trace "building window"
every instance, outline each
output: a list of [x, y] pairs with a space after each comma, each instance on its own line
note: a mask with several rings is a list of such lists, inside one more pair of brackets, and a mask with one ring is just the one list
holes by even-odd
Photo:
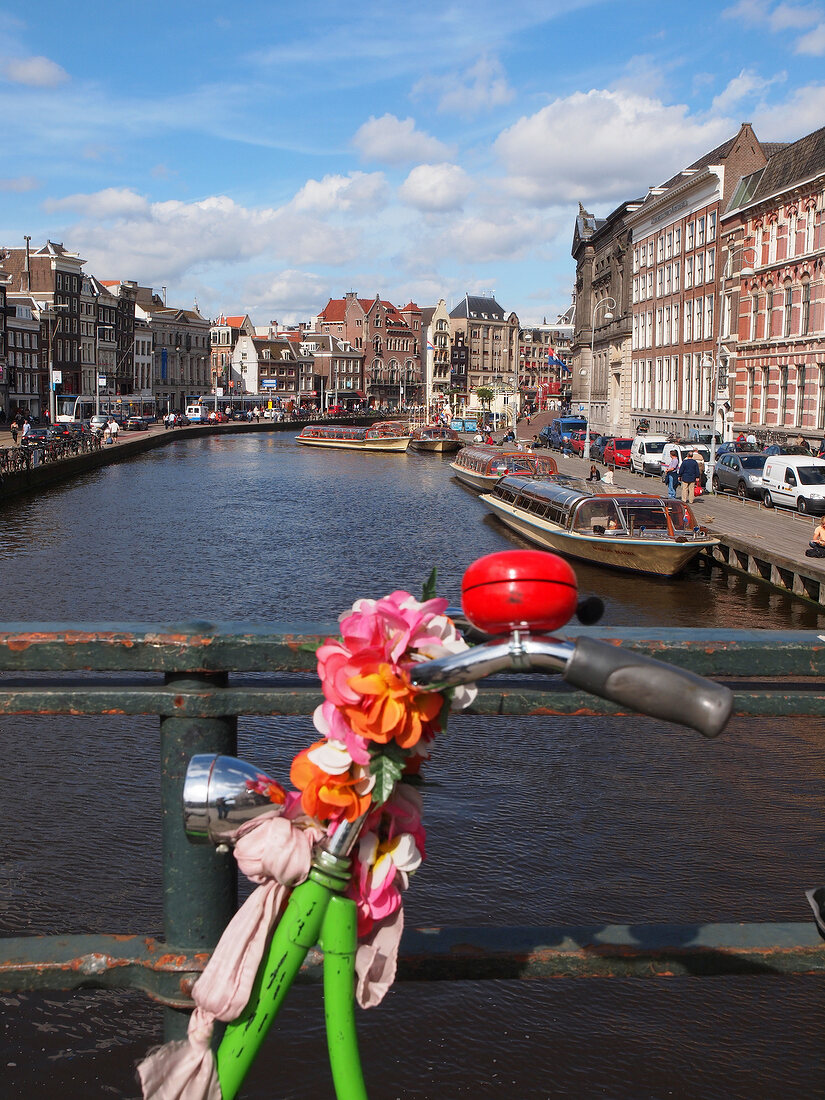
[[681, 250], [681, 228], [676, 228], [674, 231], [674, 253], [679, 254]]
[[770, 224], [769, 230], [768, 249], [768, 263], [772, 264], [776, 262], [777, 224], [775, 221]]
[[789, 368], [784, 366], [779, 368], [779, 390], [778, 425], [783, 426], [786, 421], [788, 409], [789, 379]]
[[802, 426], [804, 422], [804, 408], [806, 381], [806, 367], [800, 364], [797, 368], [797, 388], [796, 413], [796, 421], [797, 425]]
[[750, 340], [754, 342], [757, 338], [758, 330], [759, 302], [758, 294], [754, 293], [751, 300]]
[[801, 308], [800, 321], [800, 335], [807, 335], [810, 330], [810, 280], [806, 277], [802, 284]]
[[697, 226], [697, 246], [700, 247], [705, 244], [705, 224], [706, 220], [704, 216], [703, 216], [698, 219]]
[[783, 326], [783, 333], [786, 338], [790, 336], [791, 332], [793, 287], [790, 280], [787, 280], [784, 289], [784, 304], [783, 309], [784, 313]]
[[709, 214], [708, 231], [708, 241], [714, 241], [716, 237], [716, 218], [717, 216], [715, 210]]
[[818, 387], [817, 408], [817, 419], [816, 428], [820, 430], [825, 429], [825, 365], [819, 365]]
[[798, 219], [796, 211], [791, 211], [788, 218], [787, 233], [787, 257], [790, 258], [796, 255], [796, 245], [797, 225]]
[[814, 231], [815, 225], [815, 208], [809, 208], [807, 214], [805, 233], [805, 252], [808, 253], [814, 251], [814, 243], [815, 235]]

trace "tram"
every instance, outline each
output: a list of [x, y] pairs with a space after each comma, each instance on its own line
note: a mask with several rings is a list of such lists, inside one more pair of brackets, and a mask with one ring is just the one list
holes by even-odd
[[87, 420], [97, 413], [104, 414], [114, 414], [125, 418], [132, 417], [155, 418], [157, 410], [156, 398], [133, 394], [115, 395], [101, 394], [98, 398], [86, 395], [56, 394], [56, 421], [61, 422], [80, 421]]

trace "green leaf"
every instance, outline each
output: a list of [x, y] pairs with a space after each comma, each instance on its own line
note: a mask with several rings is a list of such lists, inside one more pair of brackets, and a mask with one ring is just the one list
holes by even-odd
[[422, 595], [421, 602], [425, 602], [436, 597], [437, 568], [433, 567], [426, 582], [424, 584], [422, 591]]
[[386, 745], [370, 745], [370, 774], [375, 777], [375, 784], [372, 791], [372, 801], [375, 806], [383, 805], [389, 798], [402, 774], [406, 760], [406, 754], [395, 742], [391, 742]]

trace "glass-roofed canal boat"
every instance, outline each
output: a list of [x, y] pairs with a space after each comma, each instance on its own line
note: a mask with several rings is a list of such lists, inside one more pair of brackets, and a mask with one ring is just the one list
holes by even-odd
[[551, 480], [516, 475], [501, 477], [490, 491], [480, 498], [503, 523], [527, 539], [539, 545], [588, 562], [646, 574], [669, 576], [677, 574], [700, 552], [717, 544], [718, 540], [708, 535], [706, 528], [699, 526], [690, 507], [676, 499], [667, 499], [597, 482], [591, 483], [579, 478], [559, 476]]
[[428, 424], [414, 430], [411, 437], [409, 445], [411, 450], [441, 453], [456, 451], [462, 447], [462, 440], [458, 433], [452, 429], [443, 425], [435, 424]]
[[464, 448], [450, 464], [457, 479], [476, 490], [484, 490], [491, 489], [499, 478], [507, 474], [517, 474], [549, 476], [557, 474], [557, 464], [551, 456], [540, 456], [529, 451], [504, 450], [496, 446], [479, 444]]
[[376, 422], [368, 427], [316, 424], [306, 425], [295, 439], [299, 443], [313, 446], [387, 452], [406, 452], [410, 437], [409, 424], [398, 421]]

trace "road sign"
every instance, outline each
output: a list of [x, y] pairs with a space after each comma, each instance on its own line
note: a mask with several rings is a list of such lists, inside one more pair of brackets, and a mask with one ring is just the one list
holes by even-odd
[[261, 384], [262, 388], [271, 389], [277, 389], [277, 379], [266, 378], [261, 380]]

